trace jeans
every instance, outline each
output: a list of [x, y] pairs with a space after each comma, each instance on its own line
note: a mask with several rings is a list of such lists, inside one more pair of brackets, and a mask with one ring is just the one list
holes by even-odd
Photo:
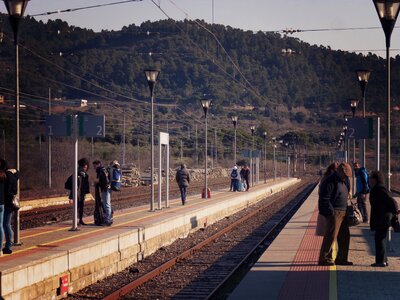
[[383, 229], [379, 229], [375, 231], [375, 246], [376, 250], [375, 261], [377, 263], [386, 263], [387, 261], [387, 249], [386, 251], [387, 245], [387, 237], [388, 229], [390, 228], [385, 228]]
[[[1, 246], [0, 251], [0, 253], [3, 245], [4, 235], [4, 233], [3, 226], [0, 226], [0, 246]], [[5, 206], [4, 205], [0, 205], [0, 224], [2, 224], [3, 223], [4, 211]]]
[[77, 205], [78, 211], [78, 215], [79, 221], [82, 221], [83, 220], [84, 206], [85, 200], [85, 196], [78, 197], [78, 201]]
[[239, 180], [234, 179], [233, 182], [233, 191], [239, 191]]
[[111, 206], [111, 197], [110, 190], [108, 190], [104, 192], [101, 192], [102, 203], [104, 210], [105, 214], [105, 218], [104, 219], [105, 223], [111, 223], [111, 217], [112, 213]]
[[359, 194], [357, 197], [357, 204], [363, 218], [363, 222], [368, 222], [368, 213], [366, 205], [367, 199], [367, 195], [365, 194]]
[[12, 212], [11, 208], [6, 207], [4, 211], [3, 225], [3, 229], [4, 231], [6, 243], [5, 244], [5, 249], [10, 250], [12, 250], [13, 241], [12, 243], [13, 232], [11, 226]]
[[186, 201], [187, 187], [185, 186], [180, 186], [179, 189], [180, 189], [181, 197], [182, 205], [184, 205]]
[[338, 251], [336, 261], [344, 262], [348, 261], [348, 257], [350, 238], [350, 233], [348, 225], [346, 218], [346, 211], [335, 210], [333, 215], [326, 217], [326, 232], [322, 244], [320, 252], [319, 263], [332, 262], [332, 248], [335, 241], [337, 239]]

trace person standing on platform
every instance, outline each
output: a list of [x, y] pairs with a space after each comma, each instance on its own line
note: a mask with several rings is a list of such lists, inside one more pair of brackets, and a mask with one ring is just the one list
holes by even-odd
[[93, 162], [93, 164], [96, 169], [96, 175], [98, 188], [100, 189], [101, 196], [101, 200], [104, 212], [104, 216], [103, 225], [107, 226], [111, 226], [112, 224], [112, 219], [111, 200], [110, 187], [111, 189], [110, 182], [110, 175], [108, 171], [102, 164], [99, 160], [97, 160]]
[[243, 175], [243, 179], [246, 183], [246, 191], [248, 191], [250, 187], [249, 181], [250, 175], [250, 170], [248, 166], [246, 165], [245, 164]]
[[[326, 220], [326, 229], [320, 252], [319, 261], [319, 265], [329, 266], [338, 265], [353, 265], [353, 263], [348, 261], [348, 257], [350, 238], [350, 233], [348, 224], [346, 218], [346, 210], [350, 187], [348, 178], [352, 176], [352, 169], [348, 163], [342, 163], [335, 172], [323, 181], [320, 187], [318, 203], [319, 212]], [[338, 251], [335, 262], [332, 258], [332, 246], [337, 239]]]
[[243, 188], [246, 189], [245, 180], [244, 181], [245, 166], [242, 166], [240, 172], [240, 178], [243, 185]]
[[13, 240], [12, 242], [13, 233], [11, 225], [12, 214], [14, 210], [12, 204], [13, 198], [17, 193], [17, 185], [19, 178], [19, 173], [17, 170], [9, 168], [7, 163], [4, 159], [0, 159], [0, 172], [5, 172], [6, 180], [4, 186], [4, 211], [3, 222], [0, 222], [4, 231], [5, 239], [5, 246], [2, 250], [3, 254], [12, 254], [12, 250]]
[[354, 169], [356, 178], [356, 193], [353, 197], [357, 197], [357, 204], [360, 211], [362, 215], [364, 223], [368, 223], [368, 213], [366, 204], [367, 202], [367, 197], [370, 191], [370, 189], [368, 183], [368, 174], [365, 168], [366, 167], [361, 167], [359, 163], [355, 163], [354, 165]]
[[240, 174], [239, 174], [237, 166], [235, 165], [231, 171], [230, 178], [231, 176], [231, 187], [233, 187], [232, 191], [235, 192], [239, 191], [239, 183], [240, 177], [239, 179]]
[[[89, 174], [88, 176], [89, 163], [88, 159], [84, 158], [83, 158], [78, 161], [78, 188], [77, 192], [78, 198], [78, 209], [79, 225], [86, 225], [83, 220], [85, 199], [86, 195], [90, 193]], [[70, 195], [70, 200], [72, 197], [72, 195]]]
[[177, 170], [176, 175], [176, 181], [178, 185], [180, 190], [181, 196], [182, 205], [186, 205], [186, 201], [187, 189], [190, 183], [190, 175], [188, 170], [187, 169], [185, 164], [181, 164], [180, 168]]
[[387, 248], [387, 235], [393, 216], [397, 215], [399, 211], [399, 208], [396, 200], [391, 197], [388, 190], [384, 185], [384, 177], [382, 173], [378, 171], [371, 173], [369, 181], [372, 188], [370, 194], [371, 213], [370, 226], [371, 231], [375, 231], [375, 251], [376, 249], [375, 263], [370, 266], [377, 267], [384, 267], [388, 266], [386, 246]]

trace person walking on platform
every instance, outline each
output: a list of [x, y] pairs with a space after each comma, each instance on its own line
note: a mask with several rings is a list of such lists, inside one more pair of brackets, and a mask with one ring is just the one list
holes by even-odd
[[[83, 158], [78, 161], [78, 189], [77, 193], [78, 197], [78, 209], [79, 225], [86, 225], [83, 220], [84, 208], [85, 199], [86, 195], [90, 193], [89, 174], [88, 176], [89, 163], [88, 159], [84, 158]], [[72, 197], [72, 195], [70, 195], [70, 200]]]
[[[13, 233], [11, 225], [12, 213], [14, 212], [12, 202], [14, 197], [17, 193], [17, 185], [19, 178], [19, 173], [17, 170], [9, 168], [7, 163], [4, 159], [0, 159], [0, 173], [5, 172], [6, 178], [4, 185], [4, 212], [3, 221], [0, 223], [4, 231], [5, 239], [5, 246], [2, 250], [3, 254], [12, 254], [12, 247], [13, 243], [12, 241]], [[2, 193], [0, 190], [0, 196]], [[2, 177], [0, 174], [0, 178]]]
[[246, 189], [246, 186], [244, 178], [245, 169], [245, 165], [244, 167], [243, 165], [240, 171], [240, 178], [243, 185], [243, 188]]
[[235, 192], [239, 191], [239, 183], [240, 177], [239, 179], [240, 174], [239, 174], [237, 166], [235, 165], [231, 171], [230, 178], [231, 176], [231, 187], [233, 187], [232, 191]]
[[367, 195], [369, 194], [370, 190], [368, 183], [368, 174], [365, 168], [366, 167], [361, 167], [359, 163], [355, 163], [354, 165], [354, 169], [356, 178], [356, 193], [353, 197], [357, 197], [357, 204], [360, 211], [362, 215], [364, 223], [368, 223], [368, 213], [366, 205], [367, 201]]
[[369, 181], [372, 188], [370, 194], [371, 213], [370, 226], [371, 231], [375, 231], [375, 251], [376, 249], [375, 263], [370, 266], [377, 267], [384, 267], [388, 266], [386, 251], [387, 243], [387, 235], [393, 216], [398, 215], [399, 209], [396, 200], [391, 197], [388, 190], [384, 185], [384, 177], [382, 173], [377, 170], [370, 175]]
[[246, 191], [248, 191], [250, 187], [249, 181], [250, 175], [250, 170], [248, 166], [246, 165], [245, 164], [243, 175], [243, 180], [245, 181], [246, 185]]
[[190, 183], [190, 175], [188, 170], [187, 169], [185, 164], [181, 164], [180, 168], [177, 170], [176, 175], [176, 181], [178, 185], [180, 190], [181, 196], [182, 205], [186, 205], [186, 201], [187, 189]]
[[[346, 210], [350, 187], [348, 178], [352, 176], [352, 169], [349, 164], [343, 163], [339, 165], [338, 169], [321, 183], [318, 202], [319, 213], [326, 218], [326, 229], [320, 252], [319, 261], [319, 265], [330, 266], [337, 264], [338, 265], [353, 265], [353, 263], [348, 261], [348, 257], [350, 237], [349, 227], [346, 218]], [[338, 245], [338, 253], [335, 261], [333, 261], [332, 254], [332, 249], [333, 245], [336, 240]]]

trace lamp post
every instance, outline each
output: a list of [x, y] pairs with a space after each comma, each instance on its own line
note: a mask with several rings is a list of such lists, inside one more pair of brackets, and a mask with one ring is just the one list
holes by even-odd
[[347, 164], [349, 160], [348, 156], [349, 158], [349, 146], [347, 132], [347, 125], [344, 125], [343, 128], [343, 134], [345, 145], [344, 143], [345, 151], [345, 161]]
[[[18, 40], [19, 26], [29, 0], [4, 0], [5, 5], [9, 16], [9, 20], [14, 34], [15, 56], [15, 140], [15, 166], [17, 170], [20, 170], [20, 129], [19, 112], [20, 108], [19, 99], [19, 42]], [[14, 244], [20, 245], [20, 234], [19, 230], [20, 224], [20, 220], [19, 211], [14, 212]], [[17, 186], [17, 195], [19, 198], [20, 189], [19, 180]]]
[[253, 161], [254, 144], [255, 142], [255, 126], [253, 125], [251, 125], [250, 128], [252, 136], [252, 147], [250, 157], [250, 161], [251, 181], [251, 185], [254, 186], [254, 178]]
[[264, 142], [264, 183], [266, 183], [267, 179], [267, 167], [266, 169], [267, 157], [266, 159], [267, 155], [266, 153], [267, 151], [267, 147], [266, 149], [267, 145], [266, 143], [267, 139], [267, 132], [265, 131], [263, 132]]
[[154, 69], [148, 69], [144, 71], [150, 90], [151, 96], [151, 151], [151, 186], [151, 192], [150, 207], [150, 211], [154, 211], [154, 91], [160, 72], [160, 70]]
[[280, 178], [284, 177], [283, 176], [282, 172], [283, 156], [283, 140], [280, 140], [279, 143], [281, 147], [280, 146], [281, 153], [280, 158], [281, 156], [280, 171]]
[[232, 121], [234, 128], [234, 165], [238, 164], [237, 163], [237, 156], [236, 158], [237, 150], [237, 126], [238, 116], [232, 116]]
[[209, 107], [210, 109], [211, 100], [206, 99], [202, 99], [201, 102], [202, 107], [205, 115], [205, 151], [204, 155], [205, 161], [205, 184], [204, 191], [205, 199], [209, 198], [208, 197], [208, 191], [207, 172], [207, 132], [208, 128], [207, 119], [207, 114]]
[[387, 187], [390, 192], [391, 186], [390, 181], [391, 173], [391, 169], [390, 162], [391, 164], [390, 135], [390, 45], [391, 35], [397, 19], [399, 13], [400, 5], [400, 0], [373, 0], [375, 7], [383, 29], [385, 35], [386, 43], [387, 84], [387, 100], [386, 137], [387, 141], [386, 150], [386, 157], [387, 179]]
[[[365, 99], [366, 93], [366, 89], [371, 72], [372, 71], [364, 69], [360, 69], [356, 71], [357, 78], [359, 82], [362, 94], [363, 104], [363, 118], [365, 118], [366, 114], [366, 103]], [[362, 157], [361, 162], [363, 167], [367, 166], [366, 165], [366, 142], [364, 138], [362, 141]]]
[[274, 137], [272, 138], [273, 146], [273, 168], [274, 176], [274, 180], [276, 180], [276, 146], [277, 148], [276, 143], [276, 138]]
[[354, 99], [350, 99], [350, 105], [353, 117], [353, 118], [355, 117], [356, 109], [358, 104], [358, 100]]
[[284, 145], [285, 147], [286, 164], [287, 166], [287, 178], [291, 177], [290, 176], [290, 169], [289, 160], [288, 149], [289, 145], [287, 141]]

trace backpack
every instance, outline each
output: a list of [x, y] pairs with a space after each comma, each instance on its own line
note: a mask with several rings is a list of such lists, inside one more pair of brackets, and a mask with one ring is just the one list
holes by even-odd
[[112, 191], [119, 191], [121, 190], [122, 180], [122, 173], [120, 169], [113, 167], [111, 167], [109, 171], [110, 180], [111, 188]]
[[64, 188], [68, 190], [72, 190], [73, 186], [73, 175], [70, 175], [67, 179], [64, 185]]
[[236, 178], [238, 175], [238, 173], [236, 169], [233, 169], [231, 173], [231, 177], [234, 178]]

